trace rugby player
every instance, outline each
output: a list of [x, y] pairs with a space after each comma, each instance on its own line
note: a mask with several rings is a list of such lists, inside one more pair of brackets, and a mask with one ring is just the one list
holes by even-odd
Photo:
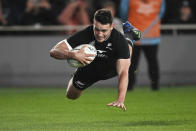
[[127, 90], [128, 82], [128, 74], [130, 63], [130, 57], [132, 53], [132, 45], [131, 47], [132, 42], [126, 40], [123, 34], [118, 31], [114, 28], [113, 19], [112, 15], [110, 10], [106, 9], [100, 9], [95, 12], [94, 17], [93, 24], [82, 30], [74, 34], [67, 39], [63, 40], [55, 45], [50, 52], [51, 57], [58, 59], [75, 59], [79, 61], [83, 64], [88, 64], [88, 61], [92, 60], [88, 57], [94, 55], [90, 54], [85, 54], [83, 47], [77, 52], [73, 52], [72, 49], [79, 45], [84, 44], [90, 44], [94, 45], [97, 50], [97, 55], [93, 61], [88, 65], [77, 69], [73, 76], [70, 80], [67, 86], [66, 94], [67, 98], [72, 99], [76, 99], [80, 97], [84, 90], [93, 84], [101, 80], [106, 80], [116, 76], [118, 76], [118, 96], [115, 101], [106, 105], [117, 107], [126, 110], [124, 103]]

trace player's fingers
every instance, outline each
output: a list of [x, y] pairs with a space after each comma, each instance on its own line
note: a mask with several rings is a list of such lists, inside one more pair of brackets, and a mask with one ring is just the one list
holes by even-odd
[[125, 111], [126, 111], [126, 107], [124, 105], [120, 105], [122, 106], [119, 108], [121, 108]]
[[115, 107], [118, 107], [118, 103], [113, 103], [114, 108]]
[[90, 60], [85, 60], [84, 63], [86, 65], [90, 63]]
[[80, 61], [81, 64], [85, 66], [87, 63], [84, 61]]
[[92, 54], [86, 54], [87, 57], [94, 57], [96, 55]]
[[124, 110], [125, 112], [126, 108], [124, 105], [124, 103], [123, 105], [121, 104], [113, 104], [114, 107], [120, 108]]
[[108, 106], [113, 106], [115, 102], [113, 102], [108, 104], [106, 105]]
[[107, 106], [111, 106], [120, 108], [124, 110], [125, 111], [126, 111], [126, 107], [123, 105], [125, 104], [119, 103], [118, 104], [114, 102], [112, 103], [107, 104]]
[[115, 106], [120, 107], [121, 107], [121, 104], [120, 103]]
[[109, 103], [109, 104], [106, 105], [108, 106], [113, 106], [113, 103]]
[[88, 57], [85, 59], [88, 61], [93, 61], [93, 59]]

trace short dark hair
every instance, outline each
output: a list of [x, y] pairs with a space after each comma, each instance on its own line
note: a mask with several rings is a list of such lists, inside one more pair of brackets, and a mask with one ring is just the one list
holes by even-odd
[[94, 15], [94, 19], [102, 24], [112, 24], [113, 20], [112, 14], [110, 10], [108, 9], [100, 9], [96, 11]]

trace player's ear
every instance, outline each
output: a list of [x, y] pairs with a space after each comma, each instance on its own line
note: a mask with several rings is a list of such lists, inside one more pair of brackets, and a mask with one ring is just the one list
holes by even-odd
[[114, 23], [112, 23], [111, 26], [111, 31], [114, 27]]

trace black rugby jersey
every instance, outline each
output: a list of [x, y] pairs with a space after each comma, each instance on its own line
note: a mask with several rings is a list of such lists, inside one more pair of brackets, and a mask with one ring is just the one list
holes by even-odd
[[115, 29], [113, 29], [111, 33], [109, 38], [103, 42], [98, 42], [95, 38], [93, 30], [93, 25], [91, 25], [83, 30], [76, 33], [67, 39], [68, 43], [70, 44], [72, 48], [74, 48], [79, 45], [84, 44], [90, 44], [94, 45], [97, 50], [97, 55], [94, 60], [93, 62], [92, 62], [88, 65], [79, 69], [80, 70], [86, 71], [89, 73], [100, 75], [106, 75], [110, 73], [116, 73], [116, 63], [118, 59], [126, 59], [130, 58], [128, 43], [127, 42], [123, 35]]

